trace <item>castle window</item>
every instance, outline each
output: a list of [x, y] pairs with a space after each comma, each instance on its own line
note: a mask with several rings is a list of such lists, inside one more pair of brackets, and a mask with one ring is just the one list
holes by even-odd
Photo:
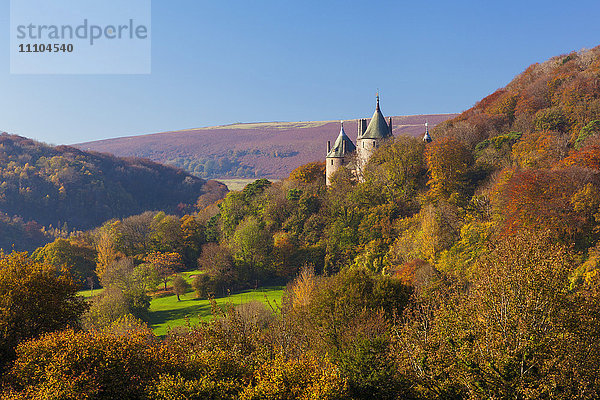
[[361, 143], [363, 144], [363, 148], [365, 148], [365, 142]]
[[343, 158], [341, 161], [341, 165], [344, 165], [344, 161]]
[[335, 164], [334, 163], [334, 160], [331, 160], [331, 165]]

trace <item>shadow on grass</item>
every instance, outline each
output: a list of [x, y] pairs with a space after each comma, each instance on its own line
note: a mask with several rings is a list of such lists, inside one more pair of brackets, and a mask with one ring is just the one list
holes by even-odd
[[200, 300], [193, 299], [195, 300], [185, 300], [191, 304], [186, 307], [176, 309], [152, 311], [149, 314], [149, 321], [151, 325], [160, 325], [172, 321], [186, 318], [187, 317], [191, 318], [198, 317], [202, 318], [211, 315], [211, 303], [197, 304]]

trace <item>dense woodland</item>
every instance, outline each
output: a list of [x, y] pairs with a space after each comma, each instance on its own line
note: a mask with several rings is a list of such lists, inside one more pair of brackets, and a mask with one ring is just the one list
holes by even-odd
[[164, 162], [168, 165], [173, 165], [183, 169], [198, 177], [207, 178], [216, 178], [220, 179], [229, 178], [254, 178], [261, 175], [261, 170], [252, 165], [247, 165], [244, 161], [245, 156], [256, 156], [273, 158], [272, 162], [276, 163], [278, 158], [285, 158], [298, 155], [298, 151], [249, 149], [245, 150], [228, 150], [225, 154], [205, 156], [181, 156], [166, 158]]
[[[98, 228], [54, 241], [30, 255], [15, 252], [0, 259], [0, 349], [4, 366], [4, 398], [259, 399], [403, 399], [599, 398], [600, 394], [600, 297], [599, 289], [600, 236], [600, 47], [532, 65], [513, 81], [456, 118], [436, 127], [430, 145], [409, 137], [396, 137], [378, 149], [362, 172], [362, 180], [342, 168], [329, 188], [324, 185], [324, 164], [314, 163], [298, 168], [284, 182], [257, 181], [196, 212], [179, 217], [158, 211], [108, 221]], [[199, 297], [216, 297], [245, 288], [288, 282], [284, 302], [267, 307], [253, 303], [223, 310], [214, 305], [214, 321], [171, 331], [165, 338], [156, 338], [144, 323], [151, 292], [180, 270], [198, 268], [193, 287]], [[89, 304], [76, 295], [76, 281], [95, 281], [106, 289]]]
[[119, 218], [140, 213], [147, 210], [162, 210], [172, 213], [179, 213], [192, 210], [199, 196], [209, 197], [214, 201], [222, 197], [227, 191], [225, 187], [215, 182], [206, 182], [178, 169], [165, 166], [147, 160], [132, 158], [124, 159], [105, 154], [84, 152], [69, 146], [50, 146], [15, 135], [0, 134], [0, 241], [0, 248], [10, 251], [14, 247], [19, 250], [32, 250], [58, 237], [68, 235], [69, 232], [93, 228], [112, 218]]

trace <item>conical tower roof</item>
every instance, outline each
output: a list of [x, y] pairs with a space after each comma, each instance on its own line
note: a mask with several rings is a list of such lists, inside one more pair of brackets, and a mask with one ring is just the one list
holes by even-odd
[[428, 124], [429, 123], [425, 123], [426, 131], [425, 136], [424, 134], [423, 140], [425, 143], [429, 143], [432, 142], [432, 139], [429, 133]]
[[377, 95], [377, 104], [375, 112], [366, 130], [360, 139], [381, 139], [386, 138], [392, 136], [390, 129], [383, 115], [380, 110], [379, 101], [379, 95]]
[[356, 150], [356, 147], [350, 138], [346, 134], [344, 130], [343, 123], [342, 121], [340, 132], [332, 148], [327, 155], [327, 158], [339, 158], [343, 157], [347, 154], [352, 152]]

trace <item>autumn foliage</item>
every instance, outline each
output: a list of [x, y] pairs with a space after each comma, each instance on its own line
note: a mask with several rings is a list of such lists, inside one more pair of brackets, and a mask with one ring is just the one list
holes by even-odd
[[[434, 128], [431, 143], [408, 137], [393, 137], [376, 149], [359, 177], [343, 170], [325, 187], [322, 162], [297, 168], [288, 179], [275, 183], [261, 178], [197, 213], [180, 217], [152, 211], [106, 223], [97, 229], [60, 240], [35, 252], [35, 262], [22, 253], [0, 258], [0, 334], [1, 343], [14, 360], [7, 362], [1, 395], [7, 398], [30, 398], [40, 394], [47, 398], [220, 399], [596, 399], [600, 392], [600, 47], [554, 58], [528, 68], [514, 80], [457, 117]], [[209, 298], [263, 285], [287, 285], [283, 301], [266, 306], [258, 302], [220, 307], [212, 300], [213, 320], [174, 329], [164, 338], [157, 338], [129, 313], [145, 319], [156, 285], [183, 294], [188, 288], [183, 278], [171, 279], [176, 270], [196, 270], [193, 286], [198, 296]], [[85, 306], [74, 297], [73, 283], [55, 268], [61, 264], [81, 264], [77, 271], [89, 273], [94, 265], [104, 289], [84, 318], [88, 330], [79, 330], [79, 315]], [[29, 301], [37, 291], [45, 303]], [[27, 331], [41, 321], [43, 328]]]
[[77, 295], [78, 286], [72, 278], [67, 270], [59, 271], [53, 265], [34, 261], [24, 253], [14, 253], [8, 255], [0, 253], [0, 368], [14, 356], [14, 349], [19, 342], [56, 330], [79, 326], [79, 317], [87, 308], [86, 302]]

